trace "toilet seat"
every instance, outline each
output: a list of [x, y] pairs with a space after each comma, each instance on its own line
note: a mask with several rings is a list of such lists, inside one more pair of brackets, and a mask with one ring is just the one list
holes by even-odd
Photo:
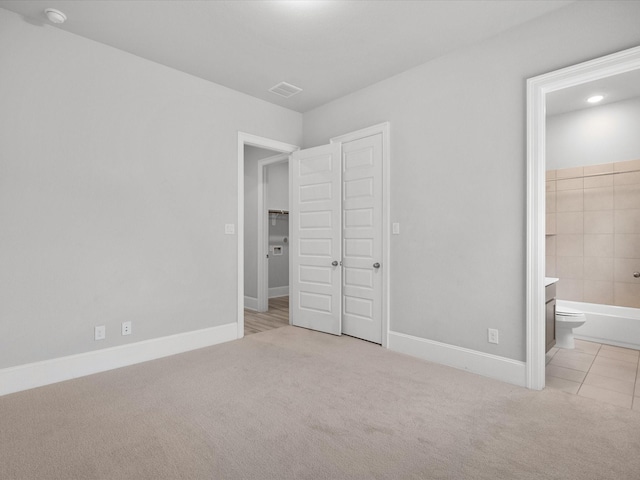
[[584, 317], [584, 313], [581, 311], [566, 307], [559, 307], [561, 308], [556, 307], [556, 316], [567, 317], [571, 318], [580, 317]]

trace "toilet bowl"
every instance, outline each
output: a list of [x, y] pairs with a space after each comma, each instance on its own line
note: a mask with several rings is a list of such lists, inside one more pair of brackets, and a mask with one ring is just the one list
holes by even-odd
[[556, 324], [556, 347], [568, 349], [575, 349], [575, 343], [573, 329], [582, 326], [586, 320], [585, 314], [583, 312], [573, 309], [565, 307], [556, 307], [556, 312], [555, 316]]

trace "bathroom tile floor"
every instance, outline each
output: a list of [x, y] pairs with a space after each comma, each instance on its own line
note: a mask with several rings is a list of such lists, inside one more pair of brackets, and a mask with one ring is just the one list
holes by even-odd
[[546, 355], [546, 387], [640, 411], [640, 351], [580, 340], [575, 340], [576, 348], [572, 350], [553, 347]]

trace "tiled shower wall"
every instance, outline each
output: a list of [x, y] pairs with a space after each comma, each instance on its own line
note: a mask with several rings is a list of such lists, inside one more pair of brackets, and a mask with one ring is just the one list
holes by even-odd
[[558, 299], [640, 308], [640, 278], [634, 278], [634, 272], [640, 272], [640, 160], [547, 171], [546, 198], [546, 276], [560, 278], [556, 291]]

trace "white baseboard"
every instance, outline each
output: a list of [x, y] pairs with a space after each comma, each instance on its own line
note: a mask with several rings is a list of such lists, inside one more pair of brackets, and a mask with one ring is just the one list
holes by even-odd
[[254, 297], [244, 296], [244, 308], [245, 308], [256, 311], [258, 310], [258, 299]]
[[105, 371], [110, 370], [217, 344], [237, 339], [239, 334], [236, 322], [219, 326], [163, 337], [94, 351], [11, 367], [0, 370], [0, 396]]
[[284, 296], [288, 296], [289, 294], [289, 287], [287, 284], [286, 286], [276, 287], [269, 288], [268, 294], [270, 299], [271, 298], [272, 298]]
[[442, 343], [396, 332], [389, 332], [389, 349], [433, 362], [446, 365], [520, 386], [526, 386], [526, 363], [465, 348]]

